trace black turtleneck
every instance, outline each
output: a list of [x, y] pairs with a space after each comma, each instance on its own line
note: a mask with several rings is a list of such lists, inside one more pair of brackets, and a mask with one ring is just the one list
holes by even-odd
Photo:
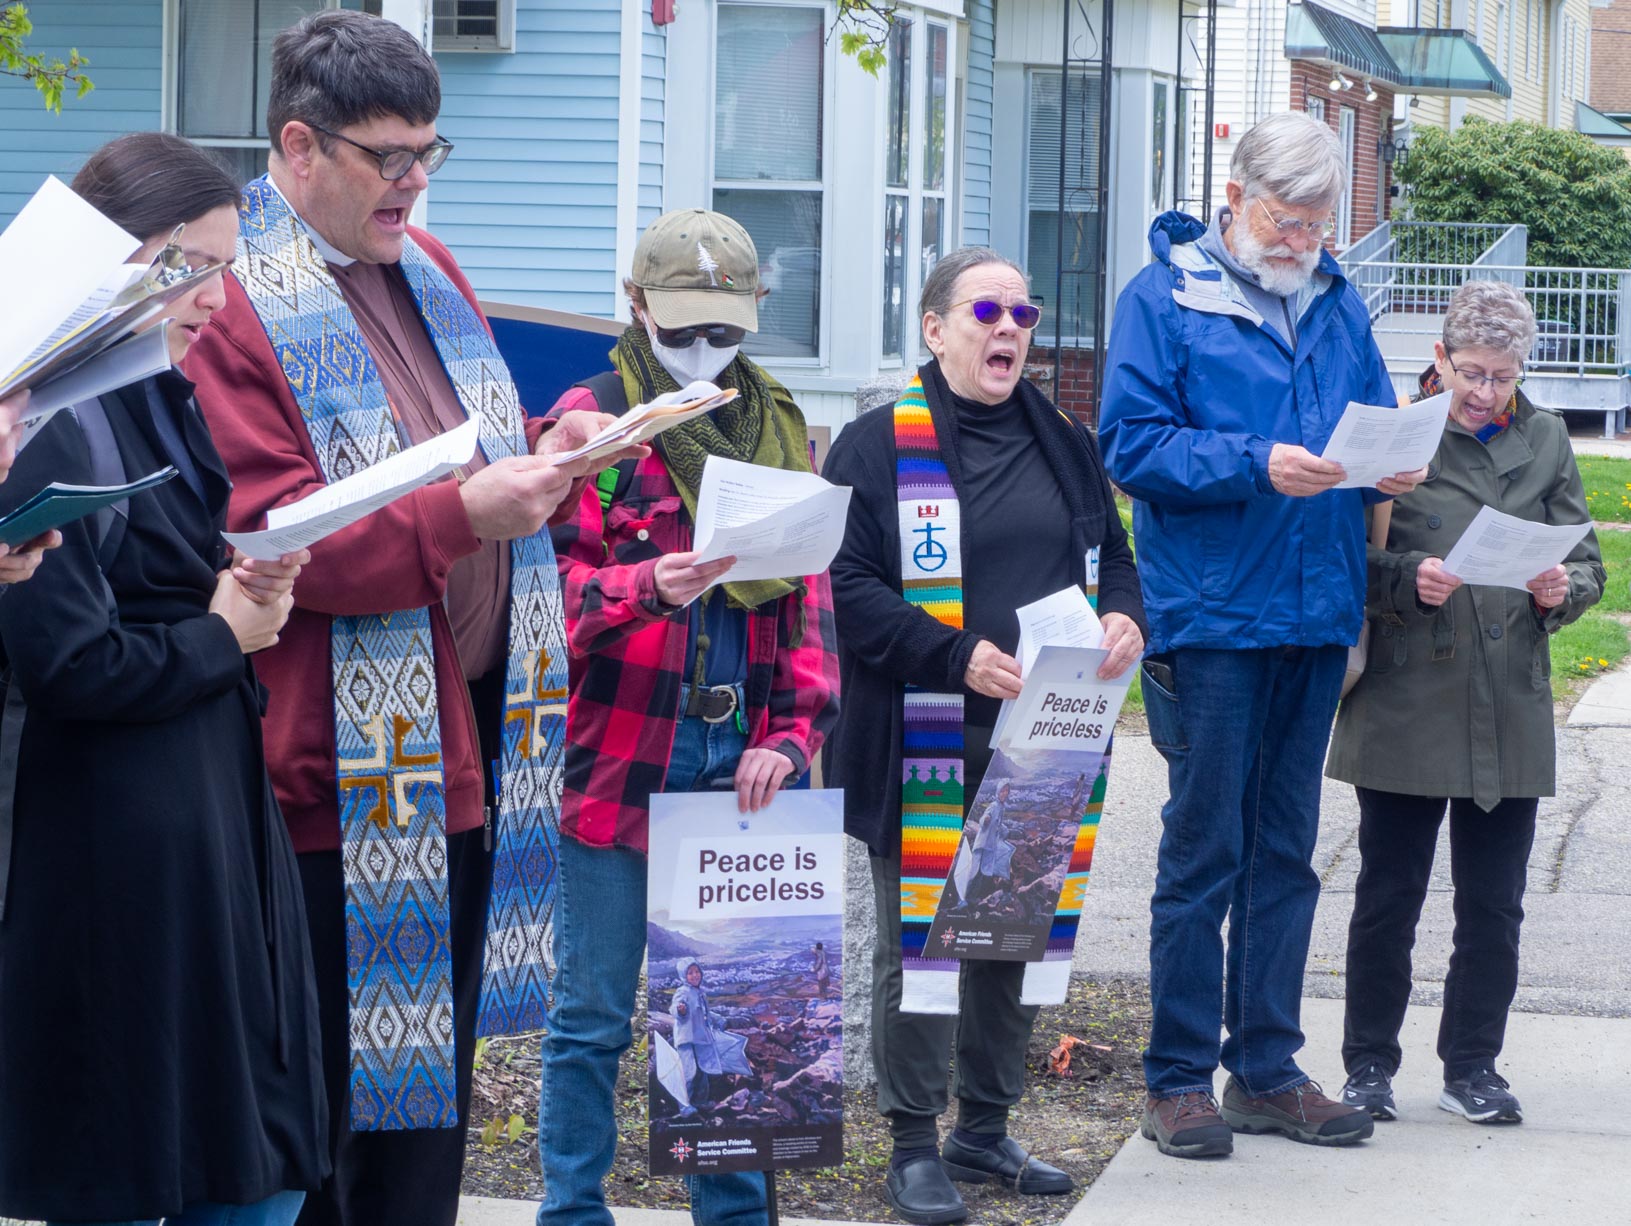
[[[1017, 395], [998, 405], [988, 405], [951, 395], [957, 423], [957, 450], [962, 472], [964, 626], [1011, 654], [1018, 648], [1018, 623], [1013, 610], [1072, 585], [1070, 512], [1053, 469], [1049, 465]], [[973, 730], [992, 727], [1000, 704], [995, 699], [970, 694], [965, 704], [965, 724]]]

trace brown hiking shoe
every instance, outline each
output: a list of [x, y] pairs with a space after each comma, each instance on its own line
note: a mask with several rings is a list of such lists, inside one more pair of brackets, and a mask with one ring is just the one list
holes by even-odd
[[1148, 1096], [1140, 1130], [1142, 1137], [1155, 1141], [1163, 1154], [1182, 1157], [1227, 1156], [1232, 1152], [1232, 1134], [1229, 1126], [1220, 1115], [1217, 1104], [1209, 1092], [1194, 1091], [1180, 1095], [1165, 1097]]
[[1271, 1097], [1252, 1098], [1234, 1077], [1230, 1075], [1223, 1095], [1221, 1116], [1233, 1130], [1249, 1134], [1278, 1133], [1300, 1142], [1317, 1145], [1338, 1146], [1352, 1144], [1370, 1137], [1374, 1130], [1374, 1123], [1367, 1111], [1346, 1106], [1324, 1096], [1317, 1084], [1309, 1080]]

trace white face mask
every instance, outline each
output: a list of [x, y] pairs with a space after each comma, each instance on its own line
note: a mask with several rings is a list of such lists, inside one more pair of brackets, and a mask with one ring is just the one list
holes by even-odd
[[740, 346], [717, 348], [708, 344], [705, 339], [699, 338], [688, 347], [676, 348], [663, 345], [658, 337], [656, 328], [648, 315], [643, 321], [657, 359], [682, 388], [695, 381], [713, 381], [736, 357]]

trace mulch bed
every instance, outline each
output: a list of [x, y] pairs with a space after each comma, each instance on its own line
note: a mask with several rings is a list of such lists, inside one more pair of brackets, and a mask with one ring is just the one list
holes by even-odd
[[[1028, 1053], [1027, 1091], [1011, 1117], [1011, 1132], [1039, 1156], [1068, 1171], [1078, 1183], [1071, 1196], [1024, 1197], [993, 1184], [961, 1187], [975, 1226], [1042, 1226], [1062, 1220], [1137, 1125], [1144, 1097], [1140, 1055], [1148, 1034], [1150, 1018], [1147, 983], [1130, 981], [1075, 982], [1066, 1005], [1042, 1010]], [[476, 1069], [464, 1185], [467, 1194], [533, 1200], [542, 1198], [536, 1128], [539, 1062], [537, 1035], [487, 1042]], [[895, 1220], [881, 1190], [891, 1144], [869, 1089], [846, 1089], [845, 1165], [834, 1169], [780, 1172], [776, 1183], [783, 1216], [878, 1222]], [[635, 1017], [636, 1046], [622, 1061], [617, 1092], [619, 1145], [606, 1197], [613, 1206], [683, 1209], [688, 1205], [681, 1180], [647, 1176], [644, 1017]], [[1065, 1034], [1087, 1043], [1073, 1049], [1068, 1077], [1051, 1071], [1049, 1054]]]

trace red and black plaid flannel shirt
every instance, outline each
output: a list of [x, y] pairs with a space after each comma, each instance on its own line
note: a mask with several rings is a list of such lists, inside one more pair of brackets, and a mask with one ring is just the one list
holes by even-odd
[[[592, 846], [617, 845], [646, 851], [649, 797], [663, 788], [678, 719], [687, 641], [686, 614], [665, 609], [657, 596], [653, 572], [660, 555], [691, 549], [692, 527], [667, 468], [655, 453], [639, 462], [628, 490], [603, 514], [598, 489], [590, 482], [573, 517], [551, 530], [560, 568], [570, 659], [570, 693], [560, 827], [563, 833]], [[802, 641], [796, 649], [789, 646], [799, 611], [792, 597], [749, 612], [745, 718], [749, 746], [775, 749], [793, 760], [796, 776], [806, 771], [837, 717], [838, 669], [832, 599], [827, 574], [805, 577]], [[551, 410], [552, 417], [571, 409], [597, 410], [591, 392], [574, 387]]]

